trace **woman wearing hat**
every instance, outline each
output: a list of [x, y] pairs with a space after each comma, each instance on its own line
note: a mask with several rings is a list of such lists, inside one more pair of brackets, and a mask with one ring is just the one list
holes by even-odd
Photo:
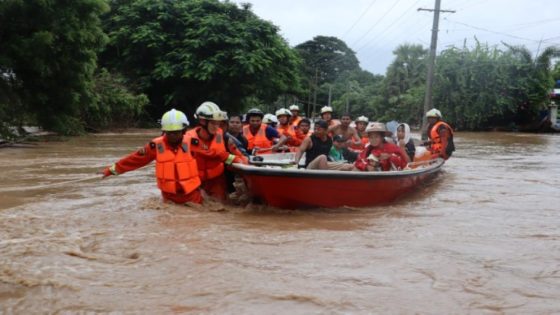
[[396, 170], [400, 170], [406, 167], [407, 163], [407, 159], [406, 154], [403, 149], [391, 143], [388, 143], [385, 139], [386, 136], [391, 136], [391, 132], [387, 130], [385, 124], [378, 122], [373, 122], [366, 130], [369, 139], [369, 143], [359, 156], [354, 165], [358, 170], [365, 171], [374, 171], [379, 170], [383, 171]]

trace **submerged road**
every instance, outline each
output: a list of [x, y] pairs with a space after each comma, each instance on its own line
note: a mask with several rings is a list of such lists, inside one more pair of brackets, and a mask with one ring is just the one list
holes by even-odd
[[115, 134], [104, 134], [73, 138], [68, 141], [40, 143], [30, 148], [4, 148], [0, 152], [0, 314], [90, 313], [178, 314], [182, 313], [255, 314], [423, 313], [546, 314], [560, 313], [560, 136], [510, 133], [457, 133], [457, 151], [434, 182], [391, 205], [366, 209], [345, 208], [286, 211], [255, 205], [244, 208], [210, 206], [195, 208], [161, 203], [153, 174], [153, 165], [118, 177], [80, 181], [156, 136], [156, 130]]

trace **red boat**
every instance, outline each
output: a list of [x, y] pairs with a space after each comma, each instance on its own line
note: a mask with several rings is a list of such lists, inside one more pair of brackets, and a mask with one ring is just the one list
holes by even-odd
[[425, 182], [439, 171], [444, 163], [443, 159], [437, 159], [421, 163], [410, 169], [399, 171], [377, 172], [352, 172], [321, 170], [311, 170], [299, 169], [295, 166], [288, 166], [292, 158], [287, 153], [268, 155], [265, 161], [253, 161], [251, 165], [234, 164], [236, 169], [244, 178], [247, 187], [253, 198], [275, 207], [291, 209], [317, 207], [335, 208], [344, 206], [361, 207], [372, 206], [389, 203]]

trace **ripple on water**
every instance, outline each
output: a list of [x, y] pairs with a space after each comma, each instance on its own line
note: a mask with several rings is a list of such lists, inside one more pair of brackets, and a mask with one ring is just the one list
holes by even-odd
[[90, 174], [140, 146], [158, 133], [148, 132], [98, 135], [58, 143], [40, 144], [33, 149], [0, 151], [0, 172], [6, 176], [0, 187], [0, 312], [32, 314], [39, 309], [62, 313], [112, 312], [117, 313], [291, 313], [497, 313], [550, 314], [560, 309], [560, 246], [558, 200], [560, 160], [560, 136], [500, 133], [457, 133], [457, 150], [436, 179], [393, 204], [365, 209], [351, 208], [285, 211], [260, 205], [237, 207], [209, 203], [203, 206], [180, 206], [161, 202], [153, 177], [153, 166], [117, 177], [38, 189], [24, 190], [34, 186], [74, 180]]

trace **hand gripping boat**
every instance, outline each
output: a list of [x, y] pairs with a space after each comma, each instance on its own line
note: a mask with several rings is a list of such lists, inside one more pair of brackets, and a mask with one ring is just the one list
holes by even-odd
[[293, 209], [298, 208], [320, 207], [335, 208], [344, 206], [359, 207], [364, 207], [390, 203], [425, 182], [436, 174], [444, 164], [444, 160], [440, 158], [412, 165], [415, 168], [399, 171], [375, 172], [364, 172], [298, 169], [295, 165], [291, 164], [294, 154], [289, 152], [284, 154], [271, 154], [252, 161], [250, 165], [234, 164], [234, 168], [243, 178], [252, 197], [274, 207]]

